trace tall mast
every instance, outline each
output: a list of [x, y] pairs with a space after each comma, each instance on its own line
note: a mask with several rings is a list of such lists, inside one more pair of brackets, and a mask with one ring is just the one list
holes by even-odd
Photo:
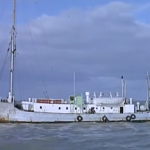
[[15, 37], [15, 20], [16, 6], [16, 0], [13, 0], [13, 14], [12, 18], [13, 16], [12, 22], [11, 37], [11, 44], [10, 59], [10, 89], [8, 101], [11, 103], [14, 102], [14, 58], [16, 50]]

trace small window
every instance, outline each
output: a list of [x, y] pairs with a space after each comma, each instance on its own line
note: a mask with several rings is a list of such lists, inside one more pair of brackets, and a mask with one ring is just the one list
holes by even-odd
[[66, 110], [68, 110], [68, 107], [66, 107]]
[[62, 107], [59, 107], [59, 111], [61, 108]]
[[97, 106], [96, 109], [98, 109]]
[[105, 107], [102, 108], [105, 109]]
[[77, 110], [76, 106], [75, 109], [76, 110]]
[[84, 109], [85, 111], [85, 106]]
[[113, 107], [110, 108], [113, 109]]
[[42, 106], [40, 106], [40, 109], [42, 109]]

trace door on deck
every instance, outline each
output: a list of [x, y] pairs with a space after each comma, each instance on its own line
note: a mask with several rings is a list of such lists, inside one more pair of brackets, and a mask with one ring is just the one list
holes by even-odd
[[120, 113], [123, 113], [123, 107], [120, 107]]

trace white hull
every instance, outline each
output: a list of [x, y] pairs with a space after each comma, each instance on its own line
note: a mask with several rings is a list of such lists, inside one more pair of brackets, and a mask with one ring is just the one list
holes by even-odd
[[[128, 115], [132, 115], [128, 113], [118, 114], [112, 114], [108, 113], [102, 114], [71, 114], [51, 113], [33, 112], [28, 112], [20, 110], [14, 107], [13, 104], [5, 103], [0, 103], [0, 122], [9, 122], [32, 123], [55, 123], [59, 122], [80, 122], [80, 121], [77, 120], [78, 115], [82, 116], [83, 120], [81, 122], [101, 122], [105, 122], [102, 120], [103, 116], [106, 116], [109, 122], [123, 121], [127, 121], [126, 118]], [[131, 121], [150, 121], [150, 113], [148, 112], [144, 112], [146, 113], [134, 113], [136, 117], [135, 119], [131, 119]]]

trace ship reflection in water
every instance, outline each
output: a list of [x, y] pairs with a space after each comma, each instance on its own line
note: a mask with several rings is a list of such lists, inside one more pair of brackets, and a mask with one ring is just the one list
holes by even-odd
[[139, 150], [143, 149], [145, 150], [149, 150], [150, 146], [150, 141], [149, 143], [150, 135], [150, 122], [146, 123], [100, 123], [102, 124], [96, 123], [87, 123], [79, 124], [81, 123], [61, 124], [0, 124], [0, 150], [58, 150], [96, 150], [100, 149], [105, 150], [125, 150], [132, 149]]

